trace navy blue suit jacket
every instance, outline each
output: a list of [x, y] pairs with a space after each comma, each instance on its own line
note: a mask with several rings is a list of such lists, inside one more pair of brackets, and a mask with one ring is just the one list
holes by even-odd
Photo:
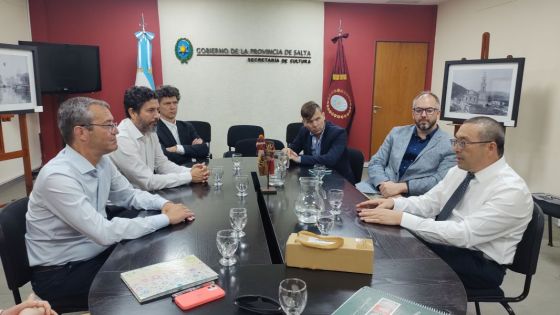
[[345, 178], [352, 182], [354, 181], [349, 161], [347, 155], [347, 133], [344, 129], [326, 120], [324, 133], [321, 142], [321, 151], [319, 156], [312, 156], [312, 137], [308, 129], [304, 127], [301, 128], [293, 142], [289, 146], [294, 152], [298, 153], [303, 150], [303, 154], [301, 157], [301, 165], [310, 166], [317, 164], [321, 164], [335, 170]]
[[177, 145], [177, 143], [171, 132], [161, 120], [157, 124], [157, 133], [163, 152], [168, 158], [170, 160], [177, 164], [182, 165], [192, 163], [192, 158], [199, 160], [203, 160], [207, 158], [209, 154], [209, 149], [207, 143], [192, 145], [192, 141], [200, 137], [193, 126], [190, 122], [176, 120], [177, 130], [178, 128], [179, 139], [185, 150], [185, 154], [184, 155], [167, 151], [166, 148]]

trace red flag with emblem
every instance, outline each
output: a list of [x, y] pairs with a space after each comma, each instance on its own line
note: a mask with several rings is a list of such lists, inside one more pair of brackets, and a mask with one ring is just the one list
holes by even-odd
[[346, 129], [350, 129], [355, 111], [355, 105], [352, 91], [351, 84], [344, 52], [343, 39], [348, 38], [349, 34], [344, 32], [344, 35], [340, 29], [339, 35], [331, 39], [337, 46], [337, 50], [335, 62], [330, 79], [330, 83], [326, 95], [325, 106], [326, 119]]

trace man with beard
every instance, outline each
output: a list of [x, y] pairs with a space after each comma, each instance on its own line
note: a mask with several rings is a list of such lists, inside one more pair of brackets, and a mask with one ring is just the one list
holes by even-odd
[[183, 185], [192, 182], [205, 182], [208, 178], [208, 170], [204, 164], [196, 164], [191, 168], [180, 166], [170, 161], [164, 154], [155, 131], [159, 118], [159, 105], [156, 93], [147, 87], [134, 86], [125, 91], [124, 100], [125, 112], [128, 118], [123, 120], [118, 126], [119, 132], [117, 137], [118, 149], [110, 155], [115, 164], [134, 186], [146, 190], [156, 190]]
[[468, 294], [471, 290], [497, 289], [502, 282], [505, 274], [506, 266], [512, 263], [517, 247], [532, 216], [533, 208], [532, 196], [524, 180], [508, 165], [504, 156], [505, 135], [503, 126], [492, 118], [480, 116], [468, 119], [461, 126], [451, 143], [456, 154], [457, 166], [450, 169], [444, 179], [424, 195], [405, 198], [393, 198], [368, 200], [357, 205], [358, 215], [363, 222], [388, 225], [399, 225], [413, 232], [425, 241], [426, 245], [446, 262], [457, 274], [462, 281]]
[[447, 133], [440, 129], [437, 123], [440, 113], [440, 102], [436, 95], [428, 91], [423, 91], [415, 97], [412, 103], [412, 116], [416, 125], [400, 126], [392, 129], [377, 152], [370, 160], [368, 170], [368, 183], [372, 186], [384, 197], [404, 195], [412, 196], [424, 194], [439, 182], [446, 174], [448, 170], [456, 164], [455, 157], [450, 142], [450, 137]]

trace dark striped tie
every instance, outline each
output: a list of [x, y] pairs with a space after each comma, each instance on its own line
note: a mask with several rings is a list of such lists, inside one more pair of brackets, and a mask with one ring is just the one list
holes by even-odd
[[435, 221], [442, 221], [447, 219], [450, 215], [455, 207], [458, 203], [463, 197], [470, 182], [475, 176], [473, 172], [468, 172], [465, 178], [457, 188], [451, 196], [440, 212], [436, 217]]

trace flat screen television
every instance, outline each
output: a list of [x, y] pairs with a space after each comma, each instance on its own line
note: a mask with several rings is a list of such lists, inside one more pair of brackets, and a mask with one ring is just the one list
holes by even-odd
[[99, 53], [99, 46], [64, 44], [23, 41], [19, 41], [20, 45], [32, 46], [37, 48], [39, 74], [41, 93], [48, 93], [52, 94], [65, 93], [80, 93], [101, 91], [101, 83]]

